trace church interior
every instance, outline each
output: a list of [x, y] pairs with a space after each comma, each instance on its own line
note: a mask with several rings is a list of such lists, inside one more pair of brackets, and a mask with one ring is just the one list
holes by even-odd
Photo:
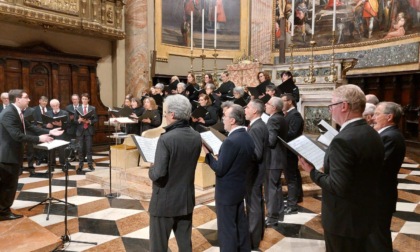
[[[406, 157], [398, 175], [398, 194], [397, 211], [392, 218], [391, 231], [395, 251], [419, 251], [420, 243], [420, 4], [415, 1], [404, 0], [408, 5], [385, 5], [372, 21], [361, 18], [353, 1], [342, 1], [336, 12], [326, 0], [305, 1], [298, 0], [303, 15], [291, 29], [287, 24], [292, 1], [260, 0], [248, 0], [212, 1], [220, 4], [216, 16], [205, 0], [0, 0], [0, 93], [13, 89], [24, 89], [31, 99], [30, 106], [36, 106], [40, 96], [60, 100], [62, 108], [71, 103], [72, 94], [90, 93], [90, 105], [95, 106], [98, 117], [93, 138], [95, 171], [78, 174], [71, 168], [69, 172], [68, 190], [65, 186], [65, 173], [58, 169], [48, 178], [31, 177], [26, 171], [19, 178], [18, 189], [12, 209], [26, 217], [13, 221], [0, 222], [0, 251], [51, 251], [57, 248], [67, 251], [149, 251], [149, 219], [148, 210], [152, 189], [148, 173], [149, 163], [145, 162], [131, 139], [127, 138], [122, 144], [113, 137], [116, 129], [110, 122], [109, 108], [122, 106], [127, 93], [139, 98], [157, 83], [169, 84], [172, 76], [177, 75], [181, 81], [186, 81], [189, 72], [194, 72], [199, 81], [207, 73], [212, 73], [217, 83], [223, 71], [228, 71], [230, 80], [237, 86], [255, 87], [259, 84], [257, 76], [260, 71], [267, 73], [275, 85], [280, 85], [282, 71], [291, 71], [300, 93], [299, 109], [305, 123], [304, 133], [315, 137], [319, 132], [316, 126], [322, 119], [336, 126], [328, 110], [332, 91], [341, 85], [356, 84], [367, 94], [375, 94], [380, 101], [392, 101], [401, 105], [405, 111], [399, 126], [407, 147]], [[312, 182], [308, 173], [301, 170], [304, 198], [298, 207], [299, 214], [286, 216], [284, 221], [274, 228], [266, 228], [259, 251], [325, 251], [321, 221], [321, 188]], [[215, 174], [205, 162], [203, 152], [197, 164], [195, 176], [196, 205], [194, 209], [192, 239], [193, 251], [219, 251], [214, 196]], [[57, 203], [31, 208], [47, 197], [62, 199], [66, 196], [72, 205], [68, 206], [68, 218], [64, 221], [65, 204]], [[158, 137], [163, 131], [164, 122], [160, 127], [147, 133], [146, 137]], [[168, 245], [171, 251], [179, 251], [173, 234]], [[61, 249], [62, 235], [68, 235], [71, 240]], [[49, 170], [45, 163], [35, 167], [37, 172]], [[77, 161], [72, 161], [71, 166], [77, 166]], [[106, 197], [113, 193], [118, 196]]]

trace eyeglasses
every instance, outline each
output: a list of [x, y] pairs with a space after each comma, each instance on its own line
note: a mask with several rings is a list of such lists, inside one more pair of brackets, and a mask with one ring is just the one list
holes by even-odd
[[332, 110], [333, 106], [338, 105], [344, 103], [344, 101], [340, 101], [340, 102], [333, 103], [328, 105], [329, 110]]

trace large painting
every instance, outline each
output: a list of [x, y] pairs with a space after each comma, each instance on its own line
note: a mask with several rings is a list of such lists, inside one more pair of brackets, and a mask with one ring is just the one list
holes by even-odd
[[[335, 34], [336, 44], [358, 43], [367, 41], [394, 38], [420, 32], [420, 0], [314, 0], [294, 0], [295, 11], [292, 18], [292, 0], [275, 0], [274, 3], [274, 43], [273, 48], [277, 49], [287, 47], [291, 42], [292, 23], [294, 22], [294, 29], [293, 44], [297, 47], [309, 47], [313, 31], [314, 38], [317, 46], [326, 46], [331, 45], [333, 18], [334, 11], [333, 10], [334, 1], [336, 1], [336, 17]], [[315, 15], [313, 15], [313, 8], [315, 8]], [[315, 22], [313, 27], [313, 17]]]
[[[204, 48], [209, 49], [214, 49], [214, 30], [217, 29], [217, 49], [240, 50], [240, 37], [241, 25], [240, 21], [242, 4], [240, 0], [162, 0], [162, 43], [177, 46], [191, 47], [191, 31], [193, 34], [193, 39], [192, 43], [194, 48], [202, 48], [202, 34], [204, 34]], [[217, 9], [216, 18], [215, 15], [215, 9]], [[204, 22], [204, 30], [201, 28]], [[191, 18], [191, 12], [194, 17]], [[194, 22], [191, 24], [191, 20]]]

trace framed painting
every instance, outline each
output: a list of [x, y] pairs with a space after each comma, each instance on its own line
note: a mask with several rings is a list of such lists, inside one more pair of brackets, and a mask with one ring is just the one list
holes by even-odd
[[[336, 45], [356, 43], [362, 43], [381, 40], [387, 41], [393, 39], [420, 32], [420, 0], [294, 0], [294, 4], [291, 0], [274, 0], [273, 19], [274, 24], [273, 33], [273, 49], [286, 48], [291, 43], [292, 39], [291, 33], [294, 32], [293, 41], [294, 46], [302, 48], [309, 47], [312, 39], [316, 42], [316, 46], [330, 46], [334, 29]], [[335, 16], [335, 26], [333, 27], [333, 17]], [[334, 1], [336, 6], [336, 10], [334, 13]], [[294, 5], [294, 12], [291, 10]]]
[[168, 54], [183, 55], [190, 56], [192, 50], [194, 55], [201, 55], [202, 49], [207, 57], [211, 57], [216, 47], [219, 53], [219, 57], [226, 58], [232, 58], [240, 56], [248, 47], [249, 0], [156, 0], [155, 16], [156, 24], [156, 43], [158, 58], [167, 58]]

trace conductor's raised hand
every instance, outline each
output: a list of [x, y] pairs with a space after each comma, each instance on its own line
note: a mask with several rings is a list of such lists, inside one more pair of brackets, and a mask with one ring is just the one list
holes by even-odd
[[64, 132], [65, 131], [60, 128], [56, 128], [54, 129], [53, 129], [49, 131], [49, 135], [55, 136], [59, 136], [63, 134]]

